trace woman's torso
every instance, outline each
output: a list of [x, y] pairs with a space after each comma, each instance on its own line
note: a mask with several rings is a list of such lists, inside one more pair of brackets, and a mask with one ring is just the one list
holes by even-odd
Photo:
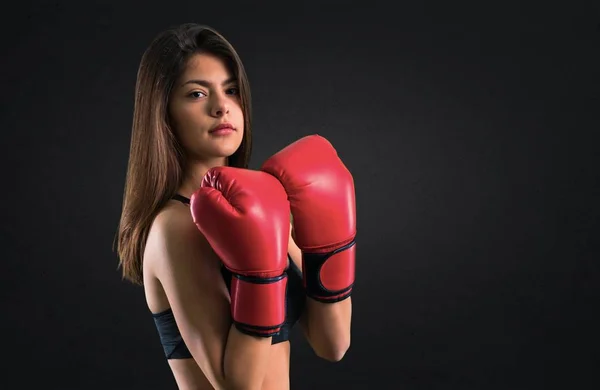
[[[269, 369], [265, 377], [262, 390], [282, 390], [289, 389], [289, 370], [291, 346], [289, 341], [281, 341], [272, 345], [272, 353], [268, 365]], [[196, 390], [213, 389], [211, 385], [194, 359], [189, 357], [167, 360], [180, 390], [192, 389]], [[152, 270], [152, 264], [144, 263], [144, 287], [147, 304], [150, 311], [153, 315], [170, 311], [169, 302], [160, 282]], [[301, 260], [298, 255], [297, 251], [291, 250], [289, 256], [290, 266], [301, 272]], [[176, 205], [169, 204], [163, 212], [182, 212], [181, 208]], [[193, 222], [190, 216], [190, 224]]]

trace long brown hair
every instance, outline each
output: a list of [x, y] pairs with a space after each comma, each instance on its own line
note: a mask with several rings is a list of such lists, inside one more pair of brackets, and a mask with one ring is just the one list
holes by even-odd
[[245, 123], [243, 140], [237, 151], [227, 159], [229, 166], [247, 168], [251, 150], [251, 100], [249, 84], [243, 64], [233, 46], [218, 32], [207, 26], [189, 23], [171, 28], [160, 33], [152, 42], [143, 55], [138, 69], [135, 94], [130, 152], [126, 177], [122, 212], [115, 242], [123, 278], [135, 284], [143, 285], [142, 257], [150, 227], [156, 215], [178, 189], [183, 178], [184, 156], [182, 149], [169, 123], [167, 106], [173, 85], [184, 69], [189, 58], [198, 53], [209, 53], [222, 59], [233, 77], [237, 79]]

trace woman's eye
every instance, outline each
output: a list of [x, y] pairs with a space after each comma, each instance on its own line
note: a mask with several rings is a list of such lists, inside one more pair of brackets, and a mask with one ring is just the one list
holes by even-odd
[[227, 93], [229, 94], [238, 95], [239, 93], [239, 89], [237, 87], [234, 87], [227, 89]]
[[194, 91], [189, 94], [189, 96], [195, 98], [199, 98], [203, 96], [206, 96], [203, 92], [199, 91]]

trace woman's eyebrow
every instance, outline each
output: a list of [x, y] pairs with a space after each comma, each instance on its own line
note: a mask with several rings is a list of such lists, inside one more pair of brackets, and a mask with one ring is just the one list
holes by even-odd
[[[182, 87], [188, 84], [195, 84], [209, 88], [213, 87], [214, 85], [213, 83], [206, 80], [198, 79], [192, 79], [187, 81], [181, 85]], [[222, 81], [222, 86], [224, 86], [228, 84], [230, 84], [236, 81], [236, 77], [231, 77], [223, 82]]]

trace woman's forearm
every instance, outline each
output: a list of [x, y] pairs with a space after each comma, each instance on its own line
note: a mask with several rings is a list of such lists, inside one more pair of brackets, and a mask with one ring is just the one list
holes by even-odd
[[225, 349], [223, 363], [223, 380], [222, 382], [223, 390], [260, 390], [268, 369], [272, 338], [270, 337], [257, 337], [248, 335], [241, 332], [232, 324]]
[[311, 346], [317, 355], [327, 360], [333, 361], [337, 361], [341, 360], [350, 346], [351, 332], [352, 302], [350, 297], [340, 302], [332, 303], [322, 303], [307, 297], [305, 310], [301, 321], [307, 338]]

